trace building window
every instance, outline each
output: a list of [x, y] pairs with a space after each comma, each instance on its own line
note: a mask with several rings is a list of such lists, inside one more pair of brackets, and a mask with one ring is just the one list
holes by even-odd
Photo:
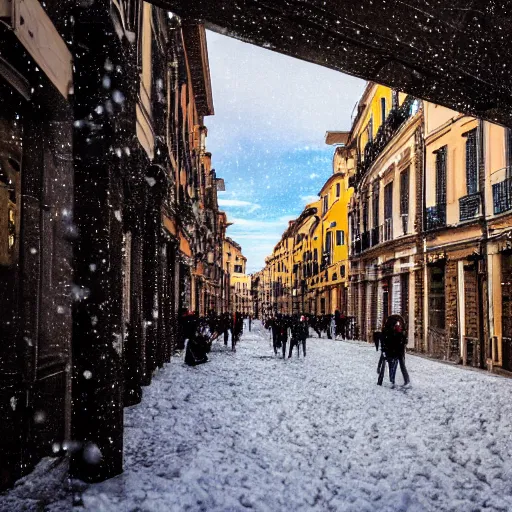
[[323, 198], [323, 214], [325, 214], [327, 212], [328, 208], [328, 194], [326, 194]]
[[392, 227], [393, 205], [393, 182], [390, 182], [385, 186], [384, 191], [384, 240], [386, 241], [392, 239], [393, 231]]
[[478, 173], [477, 150], [477, 132], [475, 128], [466, 134], [466, 180], [467, 194], [469, 195], [477, 193], [478, 189]]
[[447, 155], [447, 146], [440, 147], [440, 149], [436, 151], [436, 205], [446, 205], [446, 193]]
[[367, 136], [368, 142], [373, 142], [373, 116], [371, 116], [367, 127]]
[[376, 228], [379, 226], [379, 204], [380, 188], [380, 184], [378, 180], [373, 183], [372, 196], [372, 215], [373, 227]]
[[411, 106], [410, 112], [410, 116], [414, 116], [418, 111], [420, 106], [420, 103], [418, 99], [414, 99], [414, 100]]
[[329, 231], [326, 233], [325, 250], [325, 262], [326, 266], [331, 264], [332, 256], [332, 233], [333, 232]]
[[505, 130], [505, 139], [506, 155], [507, 177], [511, 176], [512, 174], [511, 168], [512, 164], [512, 129], [508, 128], [506, 129]]
[[402, 223], [402, 229], [404, 236], [408, 231], [408, 225], [409, 203], [409, 168], [408, 168], [400, 174], [400, 212]]
[[234, 265], [234, 272], [237, 273], [242, 273], [242, 265]]
[[363, 229], [363, 233], [367, 232], [368, 230], [368, 201], [365, 199], [362, 206], [362, 215]]
[[337, 230], [336, 233], [336, 245], [339, 246], [344, 245], [345, 243], [345, 234], [343, 230]]
[[336, 186], [336, 197], [339, 198], [340, 196], [340, 191], [341, 187], [340, 183], [337, 183]]
[[386, 119], [386, 100], [385, 98], [381, 98], [381, 124], [384, 124]]
[[341, 265], [340, 268], [340, 272], [341, 278], [344, 278], [345, 276], [345, 265]]

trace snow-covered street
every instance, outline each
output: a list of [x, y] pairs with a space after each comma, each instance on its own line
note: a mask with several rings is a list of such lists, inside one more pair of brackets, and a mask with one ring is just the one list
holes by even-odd
[[[105, 482], [89, 486], [82, 495], [84, 509], [92, 511], [237, 511], [249, 508], [259, 511], [335, 510], [339, 511], [512, 510], [512, 380], [408, 355], [407, 362], [412, 382], [411, 389], [391, 389], [387, 380], [382, 388], [376, 386], [377, 353], [371, 345], [313, 338], [308, 340], [307, 358], [282, 359], [274, 357], [267, 332], [255, 321], [252, 332], [245, 332], [235, 354], [219, 343], [214, 346], [209, 363], [191, 369], [177, 359], [156, 377], [152, 386], [145, 390], [142, 404], [125, 410], [125, 474]], [[13, 510], [13, 491], [0, 499], [0, 510]], [[49, 506], [48, 510], [70, 510], [72, 497]], [[402, 382], [399, 370], [396, 382]]]

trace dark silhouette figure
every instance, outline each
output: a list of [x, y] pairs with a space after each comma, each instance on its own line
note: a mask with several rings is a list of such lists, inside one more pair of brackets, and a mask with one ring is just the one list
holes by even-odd
[[199, 326], [199, 320], [194, 313], [188, 311], [183, 314], [180, 320], [184, 337], [187, 341], [185, 356], [185, 363], [190, 366], [195, 366], [204, 363], [208, 361], [207, 352], [209, 352], [210, 347], [208, 338], [203, 334], [198, 332]]
[[300, 318], [296, 316], [293, 318], [291, 328], [291, 336], [289, 353], [288, 357], [290, 358], [292, 355], [293, 349], [296, 345], [297, 349], [297, 356], [300, 357], [300, 345], [302, 345], [303, 352], [303, 356], [306, 357], [306, 342], [308, 335], [308, 324], [305, 316], [303, 314]]
[[410, 380], [405, 364], [405, 348], [407, 344], [407, 339], [405, 333], [405, 323], [402, 315], [390, 315], [386, 321], [381, 336], [379, 336], [382, 349], [381, 357], [379, 362], [378, 371], [379, 375], [378, 384], [382, 385], [385, 369], [385, 364], [387, 360], [389, 367], [390, 382], [394, 388], [395, 385], [395, 377], [398, 364], [399, 364], [404, 380], [404, 385], [409, 384]]

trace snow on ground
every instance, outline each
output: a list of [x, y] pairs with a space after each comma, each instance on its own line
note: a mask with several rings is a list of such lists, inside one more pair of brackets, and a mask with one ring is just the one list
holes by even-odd
[[[151, 387], [145, 389], [143, 403], [125, 410], [125, 474], [102, 483], [88, 486], [82, 494], [83, 506], [74, 510], [107, 511], [237, 511], [251, 509], [258, 511], [443, 511], [512, 510], [512, 380], [408, 355], [407, 362], [412, 382], [412, 389], [391, 389], [387, 381], [383, 387], [376, 387], [378, 354], [367, 344], [309, 338], [307, 358], [282, 359], [274, 357], [267, 332], [255, 321], [252, 333], [246, 331], [236, 353], [226, 350], [222, 342], [214, 346], [209, 363], [191, 369], [176, 359], [156, 376]], [[0, 499], [0, 510], [33, 510], [20, 487]], [[71, 495], [52, 504], [50, 511], [71, 510]], [[402, 383], [399, 369], [397, 383]]]

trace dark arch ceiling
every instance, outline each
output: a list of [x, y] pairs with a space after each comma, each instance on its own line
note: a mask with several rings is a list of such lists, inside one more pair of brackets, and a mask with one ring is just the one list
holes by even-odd
[[194, 0], [152, 0], [155, 4], [168, 9], [185, 19], [204, 22], [207, 28], [278, 52], [396, 88], [413, 95], [485, 119], [512, 126], [512, 0]]

